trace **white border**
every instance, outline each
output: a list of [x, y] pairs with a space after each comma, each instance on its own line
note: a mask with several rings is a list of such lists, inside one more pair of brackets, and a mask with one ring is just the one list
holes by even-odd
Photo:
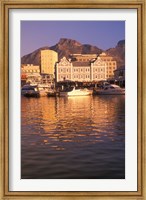
[[[9, 140], [9, 164], [9, 190], [12, 191], [137, 191], [137, 13], [136, 9], [56, 9], [10, 9], [9, 14], [9, 85]], [[126, 150], [126, 178], [122, 180], [118, 179], [108, 180], [79, 179], [69, 180], [62, 179], [54, 180], [49, 179], [45, 180], [29, 180], [31, 179], [25, 180], [20, 178], [20, 144], [20, 105], [20, 20], [65, 20], [124, 20], [126, 23], [126, 39], [125, 37], [126, 45]]]

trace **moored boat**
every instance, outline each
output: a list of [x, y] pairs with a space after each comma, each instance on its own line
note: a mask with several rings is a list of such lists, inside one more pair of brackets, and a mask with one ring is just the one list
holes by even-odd
[[59, 96], [59, 92], [55, 91], [57, 90], [51, 89], [53, 90], [49, 90], [47, 93], [47, 96], [50, 97], [55, 97]]
[[125, 89], [122, 88], [117, 85], [113, 84], [106, 84], [108, 85], [104, 85], [100, 88], [96, 89], [94, 89], [93, 94], [96, 95], [124, 95], [125, 93]]
[[21, 90], [21, 94], [26, 97], [39, 97], [39, 93], [38, 89], [36, 85], [24, 85]]
[[44, 86], [38, 85], [34, 84], [36, 85], [31, 85], [31, 84], [29, 85], [24, 85], [21, 90], [21, 94], [26, 97], [40, 97], [47, 96], [48, 88]]
[[59, 96], [83, 96], [92, 95], [92, 93], [93, 91], [86, 88], [81, 89], [83, 88], [77, 89], [74, 87], [75, 88], [64, 91], [60, 91]]

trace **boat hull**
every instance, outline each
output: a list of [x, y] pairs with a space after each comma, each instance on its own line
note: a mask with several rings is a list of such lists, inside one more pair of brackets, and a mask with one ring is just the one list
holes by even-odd
[[87, 89], [74, 89], [74, 90], [67, 92], [60, 92], [59, 96], [85, 96], [92, 95], [92, 91], [91, 91]]
[[125, 95], [125, 92], [117, 92], [111, 93], [101, 92], [97, 92], [93, 94], [98, 95]]
[[125, 90], [120, 89], [122, 90], [112, 91], [100, 90], [96, 90], [92, 93], [95, 95], [125, 95]]

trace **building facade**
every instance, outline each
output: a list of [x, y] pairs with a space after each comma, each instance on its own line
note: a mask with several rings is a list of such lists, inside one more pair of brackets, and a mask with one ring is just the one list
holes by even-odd
[[83, 55], [82, 58], [84, 57], [84, 60], [81, 60], [81, 55], [79, 59], [79, 57], [75, 60], [74, 61], [68, 60], [64, 57], [56, 64], [56, 68], [55, 72], [56, 78], [56, 82], [68, 80], [73, 81], [85, 82], [96, 81], [105, 80], [106, 78], [106, 74], [107, 66], [106, 62], [101, 59], [100, 57], [96, 57], [96, 60], [91, 54], [89, 60], [89, 55], [85, 58]]
[[40, 66], [31, 64], [27, 64], [25, 65], [21, 65], [21, 75], [26, 75], [27, 76], [34, 75], [35, 76], [40, 75]]
[[113, 57], [109, 56], [105, 53], [104, 52], [99, 55], [99, 56], [103, 62], [104, 61], [105, 61], [107, 66], [106, 67], [106, 79], [111, 78], [115, 77], [114, 76], [114, 72], [117, 68], [117, 64], [115, 60], [114, 61]]
[[27, 82], [31, 82], [29, 83], [34, 82], [39, 82], [41, 79], [40, 70], [40, 66], [31, 64], [25, 64], [21, 65], [21, 82], [23, 86], [23, 82], [25, 84]]
[[71, 60], [67, 60], [64, 56], [60, 61], [61, 62], [56, 63], [55, 71], [55, 75], [56, 79], [57, 82], [67, 80], [72, 80], [73, 78], [73, 71], [72, 73], [73, 68]]
[[55, 64], [58, 60], [58, 53], [52, 50], [41, 50], [41, 72], [42, 74], [46, 73], [44, 74], [49, 74], [53, 76], [54, 77], [55, 68]]

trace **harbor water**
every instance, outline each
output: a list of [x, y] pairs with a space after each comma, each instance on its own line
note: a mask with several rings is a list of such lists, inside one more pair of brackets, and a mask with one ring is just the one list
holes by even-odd
[[125, 95], [112, 95], [106, 96], [93, 96], [71, 97], [52, 97], [30, 98], [22, 97], [21, 102], [21, 178], [24, 179], [125, 179]]

